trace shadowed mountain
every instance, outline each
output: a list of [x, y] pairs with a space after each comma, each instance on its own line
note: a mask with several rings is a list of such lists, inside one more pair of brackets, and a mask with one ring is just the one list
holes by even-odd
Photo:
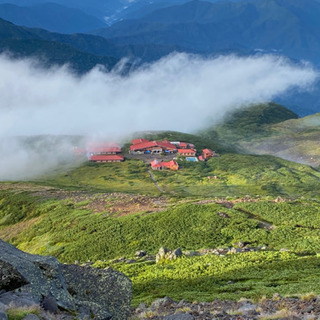
[[[88, 71], [89, 66], [93, 67], [94, 65], [107, 63], [108, 66], [112, 66], [120, 59], [126, 57], [142, 61], [150, 61], [158, 59], [174, 51], [184, 51], [176, 46], [146, 45], [117, 45], [110, 41], [102, 37], [84, 34], [74, 34], [70, 35], [50, 32], [42, 29], [34, 29], [17, 26], [0, 18], [0, 52], [11, 51], [17, 53], [20, 57], [34, 55], [45, 57], [50, 61], [57, 60], [61, 60], [61, 63], [68, 63], [77, 64], [76, 70], [80, 68], [80, 71]], [[81, 63], [76, 61], [84, 61], [87, 61], [81, 69]], [[83, 57], [79, 60], [79, 56]], [[78, 57], [75, 61], [74, 57]]]
[[308, 59], [318, 64], [320, 60], [317, 53], [320, 49], [320, 3], [314, 0], [265, 0], [257, 1], [253, 0], [237, 2], [223, 2], [211, 3], [196, 0], [184, 4], [157, 10], [139, 19], [121, 21], [107, 28], [96, 31], [95, 34], [103, 36], [122, 44], [144, 44], [175, 45], [206, 53], [214, 53], [231, 50], [245, 50], [250, 51], [255, 50], [263, 52], [277, 52], [288, 56], [294, 59]]
[[64, 33], [87, 32], [98, 28], [102, 28], [106, 25], [100, 20], [93, 16], [91, 16], [77, 9], [69, 8], [53, 3], [45, 3], [36, 5], [24, 7], [11, 4], [0, 4], [0, 17], [15, 24], [28, 27], [41, 28], [51, 31]]
[[83, 52], [69, 45], [55, 41], [49, 41], [35, 33], [34, 30], [23, 27], [19, 27], [7, 21], [0, 19], [0, 52], [5, 52], [16, 58], [31, 57], [36, 57], [42, 65], [46, 66], [61, 65], [68, 64], [75, 70], [80, 73], [86, 72], [88, 71], [98, 64], [104, 65], [108, 69], [112, 69], [118, 62], [120, 60], [109, 56], [99, 56], [85, 52]]
[[34, 5], [45, 4], [49, 2], [59, 4], [70, 8], [74, 8], [82, 11], [99, 18], [99, 19], [103, 19], [104, 16], [113, 14], [117, 11], [121, 9], [129, 3], [125, 0], [107, 0], [109, 1], [101, 0], [51, 0], [0, 0], [1, 4], [8, 3], [13, 4], [21, 6], [30, 6]]

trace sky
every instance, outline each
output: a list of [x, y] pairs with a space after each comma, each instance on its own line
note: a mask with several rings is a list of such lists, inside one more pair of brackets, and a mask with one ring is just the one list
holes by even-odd
[[[41, 170], [29, 170], [30, 164], [39, 161], [39, 150], [33, 146], [32, 152], [18, 141], [11, 140], [11, 149], [6, 143], [8, 137], [42, 135], [76, 135], [97, 136], [113, 141], [137, 131], [152, 130], [171, 130], [187, 132], [194, 132], [214, 123], [221, 121], [226, 113], [249, 104], [272, 101], [275, 97], [293, 90], [305, 91], [311, 89], [318, 77], [318, 72], [307, 63], [295, 64], [284, 58], [270, 55], [249, 57], [225, 56], [210, 58], [205, 58], [193, 55], [180, 53], [170, 55], [154, 63], [141, 66], [125, 76], [118, 72], [107, 72], [98, 67], [81, 77], [74, 74], [67, 66], [49, 69], [42, 69], [32, 60], [12, 60], [5, 55], [0, 56], [0, 179], [24, 179], [47, 171], [47, 166], [41, 166]], [[60, 150], [53, 150], [50, 156], [53, 160], [48, 167], [56, 166], [69, 146], [64, 143], [63, 147], [54, 146]], [[14, 165], [9, 165], [18, 153], [20, 157], [20, 170]]]

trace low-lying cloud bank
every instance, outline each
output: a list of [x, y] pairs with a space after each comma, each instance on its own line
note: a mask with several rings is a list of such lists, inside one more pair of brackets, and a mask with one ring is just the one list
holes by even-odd
[[[289, 90], [309, 90], [319, 75], [310, 65], [292, 64], [288, 59], [272, 56], [247, 57], [225, 56], [210, 59], [184, 54], [173, 54], [152, 64], [143, 66], [126, 76], [122, 76], [115, 72], [106, 73], [97, 67], [83, 77], [76, 76], [65, 67], [48, 70], [36, 68], [31, 60], [11, 60], [4, 55], [0, 56], [0, 141], [9, 136], [17, 136], [51, 134], [82, 135], [99, 135], [113, 139], [135, 131], [150, 130], [173, 130], [189, 132], [204, 126], [208, 120], [218, 121], [229, 111], [247, 104], [269, 101]], [[18, 179], [30, 177], [24, 174], [13, 175], [17, 167], [9, 165], [17, 150], [0, 144], [0, 179]], [[27, 172], [32, 158], [32, 166], [37, 167], [34, 163], [37, 156], [19, 145], [20, 158], [19, 163], [22, 172]], [[31, 176], [47, 171], [46, 165], [38, 171], [32, 172]]]

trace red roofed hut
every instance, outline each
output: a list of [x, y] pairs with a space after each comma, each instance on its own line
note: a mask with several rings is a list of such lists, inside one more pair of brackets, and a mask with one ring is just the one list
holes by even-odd
[[162, 170], [166, 168], [172, 170], [178, 170], [179, 168], [179, 166], [177, 162], [173, 160], [166, 162], [160, 162], [156, 160], [155, 160], [151, 162], [151, 168], [154, 170]]
[[209, 159], [213, 157], [219, 157], [219, 153], [218, 155], [215, 151], [211, 151], [213, 150], [206, 148], [208, 149], [204, 149], [202, 152], [202, 155], [205, 160]]
[[89, 161], [92, 162], [106, 163], [109, 162], [120, 162], [124, 161], [124, 157], [121, 155], [92, 155], [91, 157], [90, 155]]
[[178, 149], [178, 154], [182, 156], [194, 156], [196, 155], [196, 151], [193, 149]]
[[140, 138], [138, 139], [136, 139], [132, 140], [132, 145], [135, 145], [146, 142], [149, 142], [149, 140], [144, 139]]
[[211, 149], [210, 149], [207, 148], [203, 150], [202, 153], [203, 158], [206, 159], [212, 158], [214, 153]]
[[140, 143], [134, 144], [130, 146], [130, 153], [136, 154], [135, 153], [141, 154], [148, 153], [154, 154], [158, 154], [163, 152], [170, 153], [176, 152], [176, 147], [168, 141], [164, 140], [166, 141], [145, 141]]

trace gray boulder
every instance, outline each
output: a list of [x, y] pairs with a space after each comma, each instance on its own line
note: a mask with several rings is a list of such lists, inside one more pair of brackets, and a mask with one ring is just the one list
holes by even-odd
[[33, 299], [32, 294], [32, 293], [27, 291], [25, 287], [22, 287], [18, 289], [13, 291], [9, 291], [4, 293], [0, 295], [0, 308], [1, 310], [1, 306], [5, 306], [5, 311], [10, 307], [8, 306], [13, 304], [16, 308], [22, 307], [33, 307], [40, 304]]
[[183, 254], [180, 248], [178, 248], [174, 250], [171, 251], [164, 247], [161, 247], [159, 250], [157, 255], [156, 256], [156, 263], [157, 263], [164, 260], [174, 260], [183, 255]]
[[0, 303], [0, 311], [6, 311], [8, 308], [8, 306], [1, 302]]
[[41, 303], [44, 298], [50, 295], [54, 297], [60, 307], [67, 310], [76, 311], [74, 301], [66, 288], [66, 284], [62, 275], [59, 262], [54, 257], [44, 257], [36, 255], [32, 255], [21, 251], [16, 248], [15, 247], [0, 240], [0, 250], [1, 254], [0, 259], [0, 264], [6, 267], [6, 271], [2, 273], [10, 271], [15, 273], [15, 280], [10, 279], [10, 287], [16, 289], [19, 281], [22, 287], [25, 284], [24, 289], [30, 292], [37, 303]]
[[156, 262], [158, 262], [164, 259], [166, 259], [167, 256], [170, 251], [166, 248], [165, 247], [161, 247], [158, 252], [156, 256]]
[[147, 255], [147, 252], [143, 250], [140, 250], [136, 252], [135, 255], [137, 257], [143, 257]]
[[0, 320], [8, 320], [8, 316], [7, 316], [6, 312], [0, 310]]
[[228, 253], [233, 254], [240, 253], [241, 251], [241, 249], [233, 247], [228, 251]]
[[151, 307], [152, 308], [168, 307], [171, 306], [171, 305], [177, 303], [174, 300], [169, 297], [165, 297], [163, 298], [159, 298], [152, 302]]
[[13, 301], [17, 307], [22, 304], [26, 306], [35, 304], [43, 306], [42, 308], [52, 313], [56, 313], [60, 310], [64, 310], [77, 315], [79, 319], [91, 319], [92, 317], [103, 320], [108, 319], [126, 319], [129, 314], [132, 295], [132, 285], [130, 280], [122, 273], [111, 270], [100, 270], [89, 267], [83, 267], [75, 265], [62, 265], [54, 257], [43, 257], [26, 253], [19, 250], [13, 246], [0, 240], [0, 265], [1, 269], [0, 274], [0, 280], [1, 289], [8, 291], [0, 294], [0, 302], [4, 305], [8, 305]]
[[25, 316], [22, 320], [39, 320], [39, 317], [37, 315], [33, 314], [29, 314]]

